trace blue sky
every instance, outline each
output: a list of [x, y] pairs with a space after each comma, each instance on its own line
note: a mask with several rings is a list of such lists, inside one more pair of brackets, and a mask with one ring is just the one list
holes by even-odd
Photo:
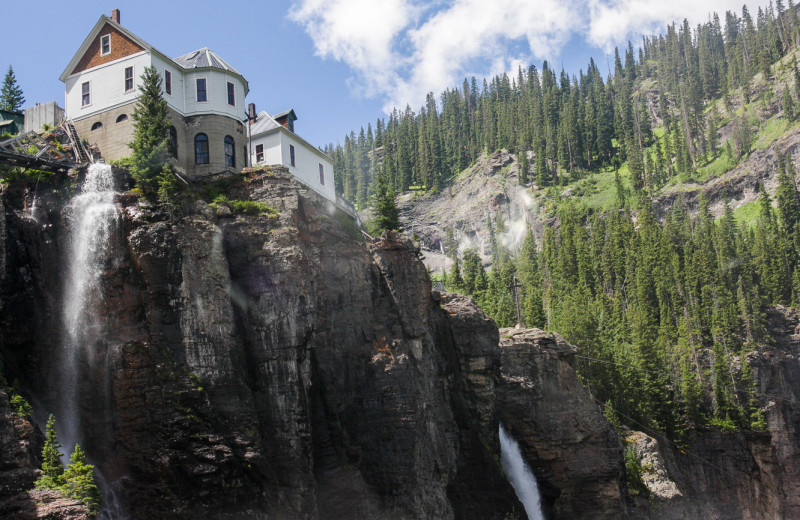
[[[0, 10], [5, 20], [0, 65], [3, 74], [11, 63], [28, 105], [55, 100], [63, 106], [63, 84], [57, 79], [101, 14], [110, 14], [112, 7], [121, 9], [121, 24], [172, 58], [208, 46], [242, 73], [251, 86], [247, 101], [272, 114], [293, 107], [299, 118], [295, 130], [315, 145], [343, 141], [344, 135], [384, 115], [393, 106], [419, 108], [426, 94], [461, 84], [465, 76], [486, 77], [532, 63], [540, 66], [543, 59], [573, 75], [593, 56], [603, 71], [606, 55], [632, 38], [635, 46], [643, 33], [661, 32], [667, 23], [688, 18], [693, 25], [705, 21], [710, 11], [741, 10], [741, 0], [501, 0], [271, 0], [254, 3], [169, 0], [81, 1], [79, 8], [75, 2], [40, 0], [35, 3], [6, 1]], [[748, 4], [754, 16], [759, 4]]]

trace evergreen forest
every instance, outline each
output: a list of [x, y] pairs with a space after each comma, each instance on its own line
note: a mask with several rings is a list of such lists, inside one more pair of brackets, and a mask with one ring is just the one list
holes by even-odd
[[[447, 187], [482, 154], [506, 148], [517, 155], [518, 185], [551, 200], [552, 221], [538, 238], [531, 231], [518, 251], [505, 250], [494, 237], [502, 230], [502, 217], [489, 218], [492, 266], [488, 271], [474, 249], [452, 255], [456, 263], [444, 278], [446, 289], [470, 295], [503, 328], [517, 323], [513, 286], [518, 279], [525, 324], [558, 332], [579, 348], [577, 364], [581, 377], [612, 418], [634, 427], [647, 426], [680, 440], [690, 427], [711, 424], [726, 430], [766, 428], [747, 355], [758, 345], [769, 342], [768, 311], [772, 305], [800, 305], [800, 197], [796, 185], [795, 161], [791, 153], [777, 154], [768, 166], [778, 188], [761, 188], [746, 221], [736, 217], [723, 191], [716, 202], [701, 195], [690, 205], [678, 195], [671, 210], [657, 211], [653, 202], [666, 188], [690, 182], [702, 183], [743, 163], [754, 151], [797, 129], [800, 74], [795, 56], [800, 39], [800, 19], [795, 5], [778, 0], [764, 8], [709, 15], [707, 22], [692, 27], [685, 21], [616, 52], [603, 69], [593, 60], [575, 76], [556, 71], [546, 62], [487, 80], [465, 79], [462, 86], [427, 96], [425, 107], [395, 111], [325, 149], [335, 162], [337, 190], [363, 208], [394, 193], [416, 191], [432, 195]], [[574, 189], [571, 197], [560, 196], [563, 188], [600, 175], [613, 178], [611, 202], [601, 208], [584, 205]], [[723, 204], [723, 213], [711, 214], [711, 203]]]

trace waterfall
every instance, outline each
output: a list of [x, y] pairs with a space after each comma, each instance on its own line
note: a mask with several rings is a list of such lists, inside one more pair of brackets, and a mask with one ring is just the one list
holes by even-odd
[[[115, 183], [111, 166], [104, 164], [92, 164], [89, 168], [79, 194], [72, 199], [67, 211], [70, 241], [65, 256], [66, 278], [63, 297], [62, 318], [64, 328], [58, 421], [58, 433], [64, 449], [66, 463], [76, 443], [83, 444], [82, 427], [82, 416], [89, 415], [93, 421], [103, 421], [103, 412], [110, 410], [108, 389], [110, 382], [109, 360], [115, 350], [108, 342], [110, 324], [107, 319], [104, 275], [116, 258], [110, 242], [119, 228], [120, 217], [115, 204]], [[119, 505], [111, 486], [96, 469], [95, 475], [104, 497], [104, 518], [120, 518]]]
[[502, 422], [499, 427], [499, 435], [501, 451], [501, 463], [504, 471], [517, 496], [524, 507], [529, 520], [544, 520], [540, 502], [540, 495], [535, 477], [523, 458], [518, 443], [505, 429]]
[[80, 194], [74, 197], [68, 209], [70, 222], [70, 244], [67, 260], [67, 276], [63, 303], [64, 343], [63, 356], [64, 368], [61, 387], [62, 411], [63, 417], [59, 418], [62, 442], [69, 451], [77, 441], [80, 428], [79, 386], [88, 368], [93, 368], [96, 355], [94, 345], [103, 340], [106, 323], [97, 312], [103, 307], [104, 297], [101, 279], [108, 258], [108, 245], [119, 218], [114, 201], [114, 181], [111, 166], [104, 164], [94, 164], [89, 167]]

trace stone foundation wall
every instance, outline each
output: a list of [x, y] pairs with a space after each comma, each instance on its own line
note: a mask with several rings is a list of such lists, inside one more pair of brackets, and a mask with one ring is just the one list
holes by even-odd
[[[245, 147], [248, 141], [245, 126], [239, 121], [227, 116], [214, 114], [184, 117], [171, 108], [168, 115], [177, 132], [177, 156], [173, 163], [179, 173], [185, 177], [192, 179], [210, 177], [223, 172], [240, 172], [245, 165], [246, 158]], [[119, 159], [131, 155], [131, 150], [128, 144], [133, 140], [134, 128], [132, 116], [136, 103], [131, 103], [73, 122], [80, 136], [98, 147], [106, 161]], [[209, 164], [195, 164], [195, 150], [194, 139], [198, 133], [205, 133], [209, 141]], [[235, 167], [225, 166], [224, 138], [229, 135], [234, 138]], [[120, 122], [116, 120], [123, 115], [127, 116], [126, 120]], [[101, 123], [102, 127], [92, 130], [95, 123]]]
[[[135, 101], [122, 106], [82, 119], [73, 122], [78, 134], [92, 144], [97, 145], [103, 157], [106, 161], [118, 159], [128, 156], [132, 153], [127, 144], [132, 141], [134, 129], [132, 117], [135, 105]], [[126, 120], [116, 123], [117, 119], [123, 115], [127, 116]], [[91, 129], [96, 123], [102, 124], [102, 128]]]
[[[240, 172], [245, 165], [246, 157], [244, 147], [247, 143], [247, 137], [246, 128], [241, 122], [227, 116], [213, 114], [184, 117], [175, 112], [170, 110], [170, 117], [177, 132], [178, 144], [176, 165], [181, 173], [187, 177], [193, 179], [209, 177], [224, 172]], [[209, 164], [195, 164], [195, 150], [194, 139], [198, 133], [204, 133], [208, 136], [209, 156]], [[224, 138], [229, 135], [234, 138], [235, 167], [226, 167], [225, 160]]]

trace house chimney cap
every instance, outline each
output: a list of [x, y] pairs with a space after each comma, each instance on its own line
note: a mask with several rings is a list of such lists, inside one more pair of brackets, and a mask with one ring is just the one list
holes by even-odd
[[121, 15], [120, 10], [116, 8], [112, 10], [111, 16], [112, 20], [118, 24], [121, 24]]

